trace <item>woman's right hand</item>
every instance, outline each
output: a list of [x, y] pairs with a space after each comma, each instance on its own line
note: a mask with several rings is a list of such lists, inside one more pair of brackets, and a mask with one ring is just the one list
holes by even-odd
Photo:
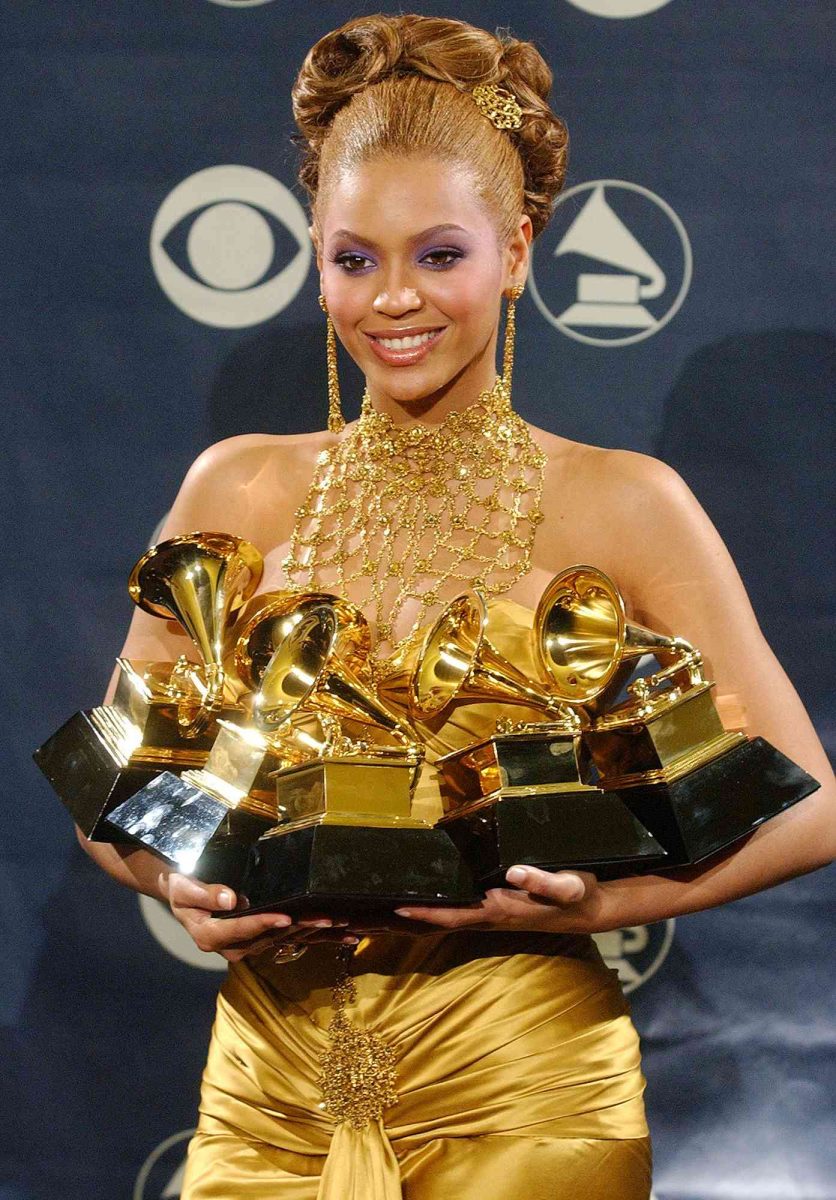
[[208, 883], [174, 872], [161, 872], [158, 882], [162, 897], [167, 900], [174, 916], [187, 931], [199, 949], [208, 953], [216, 952], [233, 963], [287, 943], [309, 945], [313, 942], [325, 940], [353, 944], [357, 942], [356, 936], [343, 931], [348, 922], [339, 922], [324, 916], [308, 916], [295, 922], [289, 915], [276, 912], [263, 913], [220, 920], [213, 918], [213, 912], [232, 910], [239, 899], [229, 886]]

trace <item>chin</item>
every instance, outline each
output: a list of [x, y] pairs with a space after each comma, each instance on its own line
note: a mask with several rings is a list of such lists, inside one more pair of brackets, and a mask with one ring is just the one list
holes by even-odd
[[369, 378], [372, 385], [396, 402], [407, 406], [417, 404], [444, 388], [455, 376], [451, 373], [433, 373], [433, 377], [417, 371], [408, 378], [409, 368], [397, 368], [388, 373], [377, 373]]

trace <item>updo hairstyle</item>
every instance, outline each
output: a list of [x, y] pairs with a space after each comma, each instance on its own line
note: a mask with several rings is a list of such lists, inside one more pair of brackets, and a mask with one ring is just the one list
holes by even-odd
[[[496, 35], [458, 20], [409, 15], [390, 16], [379, 14], [354, 19], [320, 39], [308, 53], [292, 90], [293, 109], [304, 154], [299, 177], [310, 195], [315, 229], [319, 229], [316, 201], [343, 172], [377, 156], [429, 155], [470, 167], [480, 196], [495, 217], [501, 237], [511, 236], [523, 212], [531, 218], [535, 237], [545, 227], [565, 178], [568, 155], [568, 130], [547, 104], [553, 74], [535, 46], [499, 31]], [[478, 84], [495, 84], [512, 91], [523, 111], [520, 130], [498, 130], [469, 94]]]

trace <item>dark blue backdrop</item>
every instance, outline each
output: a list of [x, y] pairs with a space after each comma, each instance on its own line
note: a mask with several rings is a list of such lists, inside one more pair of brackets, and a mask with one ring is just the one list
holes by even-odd
[[[325, 406], [324, 337], [294, 172], [289, 87], [306, 48], [328, 28], [377, 5], [220, 0], [111, 0], [110, 4], [2, 1], [0, 100], [3, 169], [0, 291], [4, 337], [3, 601], [4, 807], [0, 909], [7, 936], [0, 1010], [3, 1152], [0, 1200], [152, 1200], [175, 1196], [222, 964], [190, 952], [163, 909], [113, 885], [78, 849], [67, 818], [30, 762], [30, 753], [68, 714], [100, 699], [131, 612], [124, 581], [192, 459], [210, 441], [245, 430], [292, 431], [322, 427]], [[533, 284], [520, 306], [515, 402], [525, 418], [574, 438], [658, 454], [683, 473], [729, 543], [769, 639], [832, 748], [832, 509], [827, 496], [833, 451], [834, 337], [830, 320], [832, 223], [825, 199], [825, 132], [834, 101], [830, 0], [731, 5], [718, 0], [552, 0], [448, 4], [421, 10], [506, 27], [537, 42], [556, 70], [555, 103], [573, 135], [567, 195], [535, 253]], [[600, 939], [630, 990], [645, 1049], [659, 1200], [835, 1200], [832, 870], [714, 912]]]

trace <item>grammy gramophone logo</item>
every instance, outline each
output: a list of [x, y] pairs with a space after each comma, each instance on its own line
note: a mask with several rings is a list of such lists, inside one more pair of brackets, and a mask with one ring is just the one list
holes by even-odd
[[692, 276], [692, 251], [682, 220], [660, 196], [638, 185], [618, 180], [599, 180], [578, 185], [560, 196], [552, 223], [535, 249], [530, 278], [531, 293], [544, 318], [565, 334], [580, 342], [606, 347], [624, 346], [644, 339], [659, 331], [676, 314], [685, 299]]

